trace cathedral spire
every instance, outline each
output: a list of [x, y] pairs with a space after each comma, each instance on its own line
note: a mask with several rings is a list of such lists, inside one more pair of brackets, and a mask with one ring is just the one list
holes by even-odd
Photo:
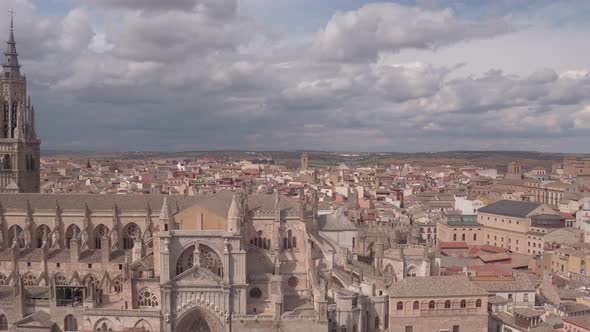
[[16, 44], [14, 36], [14, 11], [11, 11], [11, 21], [9, 38], [7, 42], [7, 47], [5, 53], [5, 60], [2, 65], [3, 69], [3, 74], [5, 78], [15, 78], [20, 77], [20, 67], [18, 58], [18, 54], [16, 50]]

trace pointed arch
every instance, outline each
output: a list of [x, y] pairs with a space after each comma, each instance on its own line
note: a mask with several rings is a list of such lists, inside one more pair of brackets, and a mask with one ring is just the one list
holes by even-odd
[[153, 330], [151, 326], [151, 324], [144, 319], [140, 319], [135, 325], [134, 328], [140, 330], [144, 332], [152, 332]]
[[140, 239], [141, 237], [141, 231], [138, 225], [132, 222], [126, 225], [123, 229], [123, 249], [131, 249], [133, 248], [135, 239]]
[[143, 308], [154, 308], [159, 307], [159, 300], [157, 296], [152, 290], [148, 288], [144, 288], [139, 292], [137, 302], [138, 307]]
[[[224, 272], [223, 269], [223, 265], [219, 255], [212, 249], [210, 247], [203, 244], [199, 244], [200, 258], [199, 256], [200, 266], [207, 269], [217, 275], [222, 277]], [[176, 268], [176, 275], [180, 274], [189, 269], [193, 267], [194, 261], [194, 257], [195, 245], [191, 245], [185, 249], [179, 257], [177, 261]]]
[[8, 321], [5, 315], [4, 314], [0, 314], [0, 331], [4, 331], [8, 330]]
[[72, 314], [68, 315], [64, 318], [64, 330], [67, 331], [78, 331], [78, 325], [77, 320]]
[[66, 248], [69, 249], [70, 249], [70, 244], [71, 240], [77, 237], [78, 237], [81, 232], [79, 227], [77, 225], [73, 224], [67, 227], [65, 239], [66, 237]]
[[414, 265], [410, 265], [407, 270], [406, 275], [408, 277], [416, 277], [417, 273], [416, 270], [416, 266]]
[[23, 274], [22, 279], [23, 285], [28, 286], [37, 286], [38, 280], [38, 278], [34, 276], [31, 272], [25, 272], [27, 273]]
[[14, 243], [15, 241], [15, 234], [16, 236], [16, 240], [18, 244], [21, 248], [24, 247], [24, 239], [21, 239], [20, 236], [23, 230], [19, 225], [14, 225], [12, 226], [11, 226], [8, 232], [9, 242], [8, 242], [11, 247]]
[[87, 274], [82, 281], [82, 283], [87, 289], [88, 292], [90, 290], [87, 288], [93, 285], [96, 291], [100, 290], [100, 280], [93, 274]]
[[95, 249], [101, 249], [101, 238], [109, 235], [109, 231], [108, 227], [103, 224], [100, 224], [95, 227], [93, 232], [94, 246]]
[[113, 326], [112, 322], [108, 319], [107, 318], [103, 318], [96, 322], [94, 329], [96, 331], [113, 331]]
[[44, 240], [45, 241], [46, 241], [48, 246], [51, 246], [49, 235], [51, 233], [51, 229], [47, 225], [43, 224], [39, 226], [35, 229], [34, 243], [37, 249], [38, 248], [42, 248]]
[[56, 286], [59, 286], [68, 285], [68, 283], [67, 279], [64, 275], [60, 273], [56, 273], [54, 276], [54, 282]]

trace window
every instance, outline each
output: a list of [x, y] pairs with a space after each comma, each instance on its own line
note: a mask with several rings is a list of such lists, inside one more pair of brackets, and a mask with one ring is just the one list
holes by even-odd
[[463, 232], [462, 237], [462, 241], [465, 241], [466, 237], [466, 236]]
[[444, 308], [446, 309], [450, 309], [451, 307], [451, 302], [450, 300], [446, 300], [444, 304]]
[[413, 331], [413, 326], [406, 326], [405, 328], [405, 332], [413, 332], [414, 330]]
[[430, 301], [429, 304], [429, 309], [435, 309], [435, 301]]
[[513, 294], [508, 294], [508, 300], [510, 300], [510, 302], [513, 298]]
[[453, 234], [453, 241], [457, 241], [457, 234]]
[[403, 302], [399, 301], [398, 303], [397, 301], [397, 309], [398, 311], [403, 310]]
[[523, 302], [528, 302], [528, 293], [524, 293], [523, 296]]
[[461, 308], [466, 308], [467, 306], [467, 301], [465, 300], [461, 300], [460, 305]]
[[262, 293], [260, 289], [258, 288], [252, 288], [250, 291], [250, 297], [252, 298], [259, 299], [262, 295]]
[[477, 235], [475, 234], [473, 234], [473, 240], [476, 241], [477, 239]]
[[479, 308], [482, 306], [482, 302], [481, 299], [477, 299], [479, 300], [476, 300], [476, 307]]
[[380, 322], [379, 318], [377, 315], [375, 318], [375, 324], [374, 326], [376, 329], [379, 328]]
[[67, 331], [76, 331], [78, 330], [76, 318], [72, 315], [69, 315], [65, 317], [64, 322], [64, 330]]
[[413, 310], [419, 310], [419, 303], [418, 301], [414, 301], [413, 304]]
[[460, 332], [460, 328], [459, 325], [453, 325], [452, 331], [455, 332]]
[[0, 314], [0, 330], [4, 331], [8, 330], [8, 322], [6, 317], [3, 313], [1, 316]]
[[138, 306], [141, 307], [156, 307], [160, 304], [159, 303], [157, 296], [154, 294], [148, 289], [145, 289], [140, 292], [138, 299]]

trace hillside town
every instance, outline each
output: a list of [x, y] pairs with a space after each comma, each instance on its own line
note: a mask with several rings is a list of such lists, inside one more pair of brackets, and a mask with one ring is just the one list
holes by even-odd
[[[109, 1], [0, 1], [0, 10], [10, 2], [23, 11], [23, 57], [17, 51], [15, 12], [11, 8], [0, 78], [0, 246], [0, 331], [23, 332], [300, 332], [590, 332], [590, 156], [571, 152], [583, 148], [590, 129], [589, 70], [540, 70], [527, 77], [505, 73], [494, 65], [502, 58], [518, 59], [514, 54], [479, 44], [522, 30], [551, 15], [567, 12], [567, 19], [555, 19], [561, 27], [584, 8], [543, 7], [543, 12], [527, 12], [535, 5], [519, 0], [524, 13], [512, 14], [509, 1], [495, 8], [472, 1], [416, 1], [368, 2], [354, 8], [321, 1], [285, 1], [275, 6], [302, 5], [275, 18], [273, 1], [203, 0]], [[573, 52], [588, 61], [583, 47], [588, 33], [571, 28], [564, 37], [542, 28], [541, 46], [517, 40], [499, 41], [507, 48], [523, 45], [537, 57], [550, 61], [552, 54], [539, 55], [550, 40], [560, 40], [557, 58]], [[479, 60], [490, 52], [494, 68], [481, 75], [461, 76], [471, 68], [462, 55], [477, 54], [470, 59]], [[435, 51], [440, 64], [402, 63], [397, 56], [413, 59]], [[268, 30], [250, 14], [268, 22], [296, 20], [297, 29], [284, 24]], [[492, 150], [499, 147], [541, 149], [546, 152]], [[444, 47], [468, 47], [468, 51], [444, 54]], [[575, 52], [563, 45], [580, 35]], [[31, 77], [24, 74], [21, 63], [32, 70]], [[374, 152], [398, 150], [439, 152]], [[587, 14], [575, 22], [587, 23]]]
[[[329, 331], [574, 331], [585, 331], [590, 321], [590, 279], [585, 262], [590, 259], [590, 160], [568, 156], [548, 169], [538, 166], [526, 170], [519, 161], [510, 162], [504, 169], [468, 166], [425, 166], [406, 164], [348, 166], [344, 163], [336, 166], [314, 166], [313, 153], [302, 152], [298, 167], [290, 168], [269, 157], [237, 160], [226, 158], [135, 160], [85, 160], [41, 158], [41, 190], [46, 198], [54, 195], [63, 199], [71, 195], [94, 195], [108, 197], [115, 202], [141, 196], [144, 201], [161, 201], [164, 196], [189, 202], [226, 201], [227, 208], [217, 212], [204, 207], [209, 212], [225, 218], [234, 193], [246, 200], [256, 197], [272, 197], [299, 205], [296, 209], [307, 209], [306, 231], [283, 238], [282, 248], [291, 248], [297, 236], [310, 243], [314, 261], [315, 281], [325, 304], [323, 314]], [[269, 229], [262, 228], [247, 236], [245, 245], [265, 251], [281, 244]], [[196, 221], [188, 221], [185, 209], [177, 207], [165, 219], [173, 219], [172, 230], [206, 229], [202, 214]], [[259, 319], [278, 310], [285, 314], [286, 308], [266, 307], [253, 303], [246, 306], [246, 313]], [[273, 303], [272, 285], [265, 285], [259, 296]], [[285, 294], [283, 306], [292, 306]]]

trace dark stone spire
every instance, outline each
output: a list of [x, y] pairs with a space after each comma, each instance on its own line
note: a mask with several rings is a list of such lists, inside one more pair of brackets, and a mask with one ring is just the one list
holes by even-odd
[[18, 54], [16, 50], [16, 44], [14, 36], [14, 14], [15, 13], [11, 12], [11, 20], [9, 40], [7, 41], [7, 45], [5, 53], [4, 52], [5, 58], [3, 65], [2, 63], [3, 70], [3, 74], [5, 78], [15, 78], [20, 77], [20, 67], [18, 58]]

